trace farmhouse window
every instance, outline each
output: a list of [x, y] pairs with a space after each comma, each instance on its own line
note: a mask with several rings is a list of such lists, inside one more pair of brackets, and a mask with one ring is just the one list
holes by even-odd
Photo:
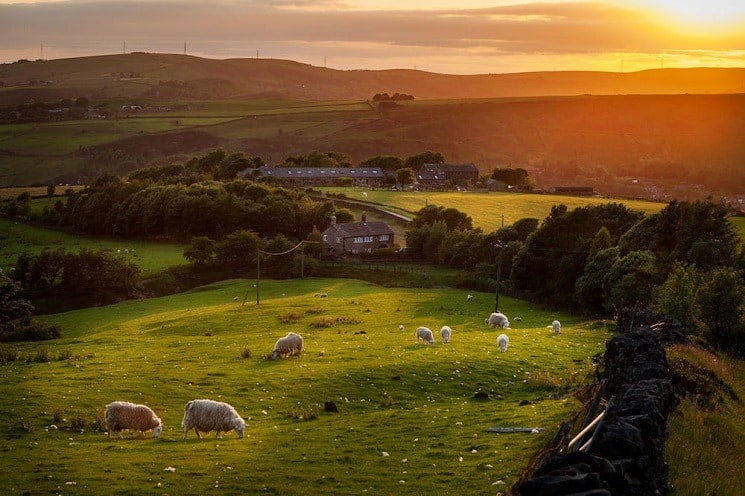
[[389, 236], [386, 234], [381, 234], [379, 240], [382, 241], [387, 241], [389, 240]]

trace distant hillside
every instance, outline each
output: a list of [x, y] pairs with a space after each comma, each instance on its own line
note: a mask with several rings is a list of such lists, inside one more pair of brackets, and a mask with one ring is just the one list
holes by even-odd
[[[633, 73], [565, 72], [455, 76], [408, 70], [372, 71], [338, 71], [288, 61], [261, 59], [209, 60], [187, 55], [129, 54], [6, 64], [0, 65], [0, 104], [7, 118], [0, 126], [0, 186], [87, 182], [106, 172], [122, 175], [149, 165], [183, 161], [221, 147], [277, 163], [290, 156], [319, 151], [336, 151], [348, 155], [353, 163], [383, 154], [405, 158], [428, 150], [441, 152], [449, 161], [476, 163], [483, 175], [503, 166], [527, 168], [541, 189], [562, 186], [591, 186], [603, 194], [665, 199], [739, 195], [745, 204], [745, 69], [665, 69]], [[38, 120], [13, 120], [16, 105], [72, 99], [87, 97], [95, 107], [86, 118], [56, 122], [49, 110]], [[379, 92], [413, 94], [416, 99], [382, 107], [366, 102]], [[137, 103], [138, 111], [126, 110]]]
[[320, 100], [366, 100], [379, 92], [412, 94], [418, 99], [448, 99], [600, 94], [637, 94], [734, 93], [745, 92], [745, 69], [729, 68], [664, 69], [625, 73], [597, 72], [546, 72], [470, 75], [447, 75], [414, 70], [361, 70], [343, 71], [276, 59], [206, 59], [186, 55], [134, 53], [126, 54], [0, 64], [0, 104], [12, 104], [34, 99], [38, 101], [84, 96], [91, 98], [224, 99], [267, 97]]

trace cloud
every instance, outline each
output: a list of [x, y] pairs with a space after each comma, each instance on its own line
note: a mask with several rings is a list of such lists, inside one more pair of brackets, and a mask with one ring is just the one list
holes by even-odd
[[300, 60], [304, 57], [341, 53], [351, 57], [350, 48], [356, 51], [360, 60], [383, 57], [415, 59], [422, 56], [456, 57], [459, 51], [493, 56], [506, 55], [559, 55], [699, 49], [704, 50], [742, 49], [745, 35], [726, 39], [719, 37], [704, 38], [673, 32], [658, 21], [636, 11], [606, 3], [545, 2], [497, 6], [492, 8], [448, 10], [348, 10], [341, 1], [229, 1], [123, 0], [89, 1], [65, 0], [59, 2], [0, 5], [0, 30], [3, 34], [5, 49], [36, 47], [42, 42], [54, 50], [73, 52], [88, 49], [95, 53], [111, 53], [120, 50], [124, 41], [131, 50], [154, 51], [178, 51], [184, 42], [193, 50], [221, 58], [220, 51], [237, 56], [250, 56], [258, 49], [268, 56]]

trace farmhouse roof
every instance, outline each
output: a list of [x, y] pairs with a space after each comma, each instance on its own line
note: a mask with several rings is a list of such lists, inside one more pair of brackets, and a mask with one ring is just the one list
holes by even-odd
[[343, 223], [333, 224], [325, 231], [335, 231], [337, 235], [343, 238], [366, 236], [385, 234], [393, 235], [392, 229], [384, 222], [359, 222], [357, 223]]
[[356, 178], [382, 178], [384, 175], [381, 168], [377, 167], [328, 167], [324, 168], [308, 167], [274, 167], [267, 166], [259, 168], [259, 175], [263, 177], [274, 177], [280, 179], [327, 178], [347, 177]]

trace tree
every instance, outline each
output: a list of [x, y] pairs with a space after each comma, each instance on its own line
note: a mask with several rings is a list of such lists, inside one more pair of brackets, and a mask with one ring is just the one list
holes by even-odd
[[205, 236], [199, 236], [191, 238], [191, 244], [184, 249], [183, 255], [186, 260], [200, 266], [205, 265], [213, 261], [215, 250], [215, 242], [211, 239]]
[[357, 167], [379, 167], [382, 171], [386, 173], [395, 171], [404, 167], [404, 162], [401, 158], [394, 156], [378, 156], [369, 158], [359, 163]]
[[583, 275], [576, 280], [574, 292], [574, 299], [582, 313], [586, 315], [601, 315], [607, 310], [606, 303], [606, 296], [605, 282], [606, 276], [617, 261], [619, 257], [617, 247], [611, 247], [596, 252], [589, 257], [584, 269]]
[[440, 164], [445, 163], [445, 159], [443, 155], [439, 152], [434, 152], [428, 151], [415, 155], [411, 156], [406, 159], [404, 164], [406, 168], [410, 168], [416, 170], [420, 169], [422, 165], [430, 163], [435, 164]]
[[9, 278], [0, 270], [0, 330], [5, 325], [13, 321], [21, 319], [27, 319], [31, 317], [34, 308], [29, 301], [21, 298], [22, 287], [21, 284]]
[[396, 170], [396, 176], [397, 182], [403, 187], [408, 184], [412, 184], [414, 180], [414, 174], [411, 168], [406, 167]]
[[55, 193], [56, 187], [53, 183], [50, 183], [47, 187], [47, 196], [48, 198], [52, 198], [53, 197]]
[[697, 317], [698, 313], [696, 298], [697, 289], [700, 285], [700, 275], [693, 267], [677, 264], [668, 276], [666, 281], [655, 291], [653, 302], [655, 310], [678, 319], [689, 332], [693, 333], [698, 326]]
[[740, 274], [731, 268], [717, 268], [702, 275], [701, 282], [697, 292], [696, 301], [701, 321], [705, 324], [709, 332], [709, 340], [720, 349], [731, 352], [738, 356], [745, 356], [745, 285]]
[[257, 250], [259, 246], [260, 238], [254, 231], [242, 230], [227, 236], [215, 245], [216, 261], [221, 264], [234, 269], [243, 269], [255, 266], [256, 262]]
[[511, 279], [516, 288], [531, 291], [530, 295], [535, 299], [563, 306], [570, 306], [574, 300], [575, 286], [577, 279], [583, 275], [593, 241], [601, 227], [605, 227], [610, 235], [612, 243], [643, 218], [643, 213], [628, 209], [625, 205], [618, 203], [607, 203], [583, 207], [569, 211], [565, 205], [555, 205], [552, 209], [550, 215], [544, 219], [540, 227], [528, 237], [514, 261]]
[[351, 210], [347, 208], [340, 208], [335, 211], [335, 214], [337, 223], [347, 223], [354, 222], [355, 218]]

